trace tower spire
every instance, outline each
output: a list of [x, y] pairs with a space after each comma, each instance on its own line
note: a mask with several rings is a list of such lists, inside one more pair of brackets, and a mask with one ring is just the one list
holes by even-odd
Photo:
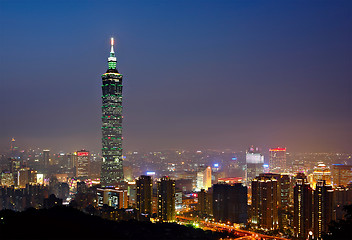
[[116, 58], [114, 50], [114, 38], [111, 38], [110, 40], [111, 44], [111, 48], [110, 53], [108, 60], [108, 65], [109, 69], [116, 69]]
[[111, 38], [111, 49], [110, 53], [115, 53], [114, 50], [114, 38]]

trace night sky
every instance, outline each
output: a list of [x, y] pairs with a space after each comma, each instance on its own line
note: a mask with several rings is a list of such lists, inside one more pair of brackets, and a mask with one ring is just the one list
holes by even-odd
[[202, 149], [206, 148], [243, 150], [253, 144], [265, 149], [274, 146], [286, 146], [288, 151], [309, 152], [352, 152], [352, 1], [12, 1], [0, 0], [0, 150], [7, 149], [11, 137], [15, 137], [19, 146], [49, 148], [55, 151], [72, 151], [83, 148], [98, 151], [101, 147], [101, 75], [106, 71], [110, 37], [115, 37], [119, 71], [124, 75], [124, 148], [128, 150], [158, 150], [170, 148]]

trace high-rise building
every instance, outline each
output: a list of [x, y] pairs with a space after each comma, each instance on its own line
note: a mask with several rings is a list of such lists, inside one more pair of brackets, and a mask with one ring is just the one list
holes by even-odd
[[18, 187], [23, 188], [25, 188], [28, 183], [29, 185], [31, 178], [31, 170], [28, 168], [22, 168], [18, 171], [18, 175], [17, 182]]
[[231, 185], [227, 184], [213, 184], [213, 215], [216, 221], [228, 222], [235, 223], [247, 223], [248, 216], [247, 211], [247, 188], [240, 183], [236, 183]]
[[333, 201], [333, 193], [332, 186], [326, 184], [325, 180], [318, 180], [316, 184], [316, 188], [313, 193], [314, 197], [314, 208], [313, 216], [314, 230], [313, 232], [315, 239], [322, 239], [322, 233], [326, 232], [328, 231], [328, 227], [331, 221], [334, 220], [333, 213], [334, 206]]
[[158, 206], [157, 215], [159, 221], [170, 222], [175, 220], [175, 180], [172, 180], [168, 177], [163, 177], [157, 184], [157, 195], [158, 203], [157, 201]]
[[319, 165], [314, 167], [313, 173], [309, 174], [308, 176], [308, 180], [310, 183], [312, 188], [315, 189], [318, 181], [325, 181], [328, 185], [332, 184], [332, 180], [330, 168], [323, 163], [321, 162], [320, 162], [317, 164]]
[[344, 218], [345, 212], [343, 209], [345, 205], [351, 205], [352, 203], [352, 183], [351, 185], [347, 185], [347, 187], [343, 186], [339, 186], [334, 189], [334, 210], [336, 215], [336, 219], [342, 219]]
[[178, 210], [182, 209], [182, 206], [183, 202], [182, 197], [183, 195], [181, 190], [176, 188], [175, 195], [175, 209]]
[[271, 148], [269, 151], [270, 154], [269, 159], [269, 167], [271, 172], [277, 173], [281, 173], [286, 171], [286, 148]]
[[296, 179], [296, 183], [294, 187], [294, 216], [293, 221], [294, 233], [295, 237], [301, 240], [307, 239], [309, 233], [312, 229], [313, 225], [312, 224], [312, 201], [313, 196], [312, 189], [307, 181], [306, 177], [303, 173], [298, 173]]
[[83, 150], [79, 151], [77, 151], [77, 156], [76, 173], [76, 177], [81, 179], [90, 177], [89, 176], [90, 168], [90, 156], [89, 151]]
[[278, 182], [279, 184], [280, 195], [279, 214], [279, 224], [280, 228], [287, 228], [291, 226], [292, 224], [292, 218], [290, 212], [289, 206], [293, 203], [293, 188], [290, 175], [286, 174], [280, 174], [280, 177]]
[[264, 169], [263, 170], [264, 160], [264, 156], [260, 153], [258, 148], [254, 148], [253, 146], [249, 148], [246, 153], [246, 185], [249, 186], [250, 186], [252, 180], [257, 176], [259, 176], [259, 174], [263, 173]]
[[47, 168], [50, 164], [50, 150], [46, 149], [45, 150], [44, 148], [42, 157], [43, 163], [44, 168]]
[[204, 169], [198, 172], [197, 173], [197, 186], [196, 190], [199, 191], [202, 189], [209, 190], [207, 189], [211, 187], [211, 180], [212, 176], [211, 171], [211, 167], [209, 166]]
[[68, 154], [68, 168], [70, 169], [74, 169], [76, 167], [77, 163], [77, 152], [75, 152], [71, 154]]
[[212, 213], [212, 192], [208, 191], [205, 191], [203, 188], [198, 194], [198, 199], [197, 210], [198, 210], [201, 217], [205, 217], [211, 215]]
[[117, 209], [127, 208], [128, 204], [127, 190], [114, 189], [102, 188], [97, 188], [98, 203], [98, 207], [103, 207], [103, 205], [106, 205], [114, 208]]
[[285, 174], [281, 174], [280, 177], [279, 184], [280, 182], [280, 191], [281, 205], [283, 208], [287, 208], [290, 204], [293, 201], [289, 198], [292, 196], [292, 190], [291, 179], [290, 175]]
[[124, 181], [122, 159], [122, 108], [122, 76], [118, 71], [116, 67], [116, 58], [113, 46], [114, 46], [114, 39], [111, 37], [111, 48], [110, 55], [108, 59], [108, 69], [102, 76], [102, 152], [103, 160], [101, 172], [101, 184], [103, 187], [116, 186], [119, 182]]
[[332, 171], [333, 185], [334, 187], [341, 186], [347, 186], [352, 180], [352, 167], [351, 165], [337, 164], [333, 164], [332, 167]]
[[10, 172], [2, 172], [1, 175], [1, 185], [4, 186], [9, 187], [14, 186], [14, 175]]
[[251, 223], [257, 228], [261, 228], [267, 230], [276, 230], [279, 226], [279, 219], [278, 215], [279, 205], [279, 186], [278, 181], [274, 176], [261, 174], [260, 176], [252, 180], [252, 193], [251, 216]]
[[136, 180], [136, 189], [137, 201], [137, 205], [136, 209], [139, 214], [149, 214], [149, 216], [152, 212], [152, 199], [153, 187], [152, 180], [151, 176], [147, 176], [143, 175]]

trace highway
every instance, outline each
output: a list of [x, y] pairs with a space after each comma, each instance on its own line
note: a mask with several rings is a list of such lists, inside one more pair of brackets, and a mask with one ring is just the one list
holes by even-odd
[[232, 233], [240, 237], [235, 239], [237, 240], [241, 239], [242, 240], [290, 240], [285, 238], [280, 237], [272, 236], [262, 234], [253, 232], [240, 229], [237, 227], [223, 223], [214, 222], [210, 221], [199, 220], [195, 220], [192, 218], [181, 216], [176, 216], [177, 220], [181, 222], [195, 222], [199, 224], [199, 227], [205, 230], [220, 231], [226, 231], [230, 233]]

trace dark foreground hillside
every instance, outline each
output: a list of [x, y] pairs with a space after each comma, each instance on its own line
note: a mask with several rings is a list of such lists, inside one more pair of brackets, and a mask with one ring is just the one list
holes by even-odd
[[38, 210], [34, 209], [29, 209], [23, 212], [15, 212], [8, 210], [0, 211], [0, 229], [1, 239], [126, 239], [130, 240], [135, 239], [165, 239], [169, 240], [178, 239], [198, 239], [205, 240], [218, 239], [227, 236], [220, 233], [216, 233], [209, 231], [205, 231], [175, 224], [161, 223], [155, 224], [148, 222], [127, 221], [123, 222], [116, 222], [102, 219], [98, 217], [87, 215], [75, 209], [66, 207], [54, 207], [56, 208]]

